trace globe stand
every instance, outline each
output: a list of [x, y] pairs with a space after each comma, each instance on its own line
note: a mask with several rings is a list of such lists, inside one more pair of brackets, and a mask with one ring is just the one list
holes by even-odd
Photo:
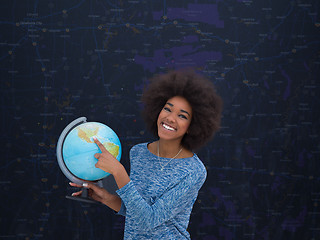
[[83, 202], [88, 203], [90, 203], [101, 204], [101, 203], [89, 197], [88, 193], [88, 189], [84, 188], [83, 187], [82, 192], [80, 196], [71, 196], [67, 195], [66, 198], [69, 199]]
[[[118, 187], [113, 175], [110, 175], [105, 178], [97, 182], [96, 185], [105, 189], [111, 194], [115, 195], [117, 194], [116, 192], [118, 189]], [[88, 194], [88, 189], [86, 188], [82, 188], [82, 194], [79, 196], [71, 196], [67, 195], [66, 198], [72, 200], [81, 201], [86, 203], [90, 203], [101, 204], [101, 203], [97, 201], [92, 199]]]

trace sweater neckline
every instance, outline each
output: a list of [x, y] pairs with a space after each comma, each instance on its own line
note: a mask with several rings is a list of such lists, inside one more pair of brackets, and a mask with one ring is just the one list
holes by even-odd
[[[157, 158], [158, 156], [152, 153], [148, 148], [148, 145], [153, 142], [147, 142], [145, 143], [144, 144], [144, 148], [145, 146], [146, 150], [150, 156], [154, 156], [152, 157]], [[177, 159], [182, 160], [194, 158], [196, 155], [193, 151], [193, 155], [192, 157], [182, 158], [174, 158]], [[172, 159], [171, 158], [159, 157], [160, 158], [158, 159], [160, 159], [164, 161], [168, 161]]]

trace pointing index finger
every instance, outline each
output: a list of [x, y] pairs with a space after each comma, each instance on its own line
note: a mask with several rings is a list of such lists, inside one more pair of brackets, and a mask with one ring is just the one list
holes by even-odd
[[95, 142], [101, 151], [103, 152], [107, 151], [107, 150], [101, 142], [95, 137], [93, 137], [94, 142]]

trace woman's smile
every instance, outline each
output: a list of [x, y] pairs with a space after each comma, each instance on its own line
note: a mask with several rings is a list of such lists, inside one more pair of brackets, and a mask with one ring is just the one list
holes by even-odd
[[173, 127], [167, 124], [162, 122], [161, 124], [163, 128], [169, 131], [175, 131], [177, 130]]

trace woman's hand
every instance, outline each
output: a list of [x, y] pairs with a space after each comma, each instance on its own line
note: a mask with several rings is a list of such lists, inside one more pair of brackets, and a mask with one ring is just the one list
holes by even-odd
[[94, 154], [94, 157], [99, 160], [98, 161], [95, 165], [96, 167], [101, 169], [106, 172], [112, 174], [116, 182], [119, 189], [126, 185], [130, 180], [130, 179], [123, 165], [108, 151], [96, 137], [93, 137], [94, 142], [95, 142], [101, 151], [101, 153], [98, 153]]
[[[83, 186], [75, 183], [69, 182], [70, 186], [74, 187], [81, 188], [85, 187], [89, 189], [88, 193], [89, 197], [93, 199], [102, 203], [104, 203], [104, 199], [108, 197], [107, 196], [109, 193], [103, 188], [102, 188], [90, 183], [84, 183]], [[82, 189], [81, 191], [75, 192], [71, 195], [74, 196], [80, 196], [82, 193]]]
[[[74, 187], [81, 188], [85, 187], [88, 188], [88, 193], [89, 197], [101, 203], [106, 205], [115, 211], [120, 211], [121, 205], [121, 201], [119, 197], [115, 195], [109, 193], [107, 190], [96, 185], [91, 183], [84, 183], [83, 185], [79, 185], [75, 183], [71, 182], [70, 181], [70, 186]], [[81, 191], [75, 192], [71, 195], [74, 196], [80, 196], [82, 192], [82, 189]]]
[[95, 167], [102, 169], [104, 171], [109, 173], [113, 175], [121, 166], [121, 163], [110, 153], [96, 137], [93, 137], [94, 142], [95, 142], [101, 151], [103, 153], [98, 153], [94, 154], [94, 157], [99, 160], [98, 161], [95, 165]]

